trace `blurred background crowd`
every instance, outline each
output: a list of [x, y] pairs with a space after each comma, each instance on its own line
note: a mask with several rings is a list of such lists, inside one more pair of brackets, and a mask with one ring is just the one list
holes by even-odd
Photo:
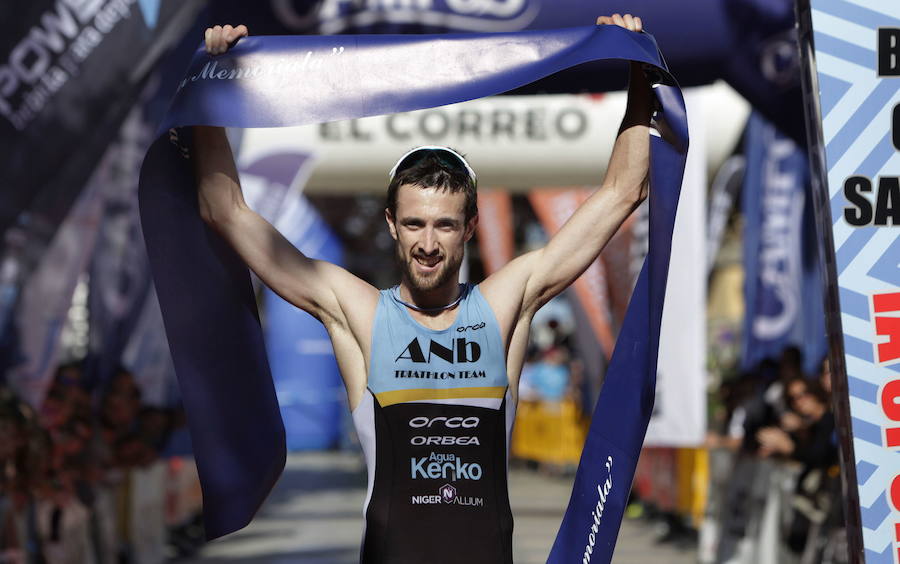
[[184, 426], [183, 412], [142, 404], [141, 393], [129, 371], [120, 368], [97, 399], [83, 381], [82, 367], [77, 362], [59, 366], [46, 396], [38, 410], [31, 407], [6, 388], [0, 389], [0, 414], [2, 479], [0, 493], [0, 533], [2, 562], [162, 562], [172, 555], [193, 553], [202, 541], [201, 500], [196, 472], [191, 460], [166, 453], [175, 430]]
[[[140, 165], [182, 72], [209, 23], [247, 23], [252, 34], [417, 33], [508, 31], [590, 24], [603, 13], [638, 13], [685, 90], [691, 130], [691, 150], [682, 194], [663, 325], [655, 409], [625, 517], [650, 524], [650, 541], [684, 548], [704, 563], [843, 562], [848, 557], [838, 436], [826, 334], [822, 275], [806, 143], [794, 1], [786, 0], [696, 0], [689, 3], [557, 0], [400, 1], [274, 0], [253, 4], [232, 0], [44, 0], [0, 4], [0, 19], [11, 26], [0, 40], [0, 366], [0, 563], [155, 563], [192, 556], [203, 546], [202, 503], [189, 434], [140, 231], [137, 192]], [[383, 217], [386, 172], [399, 155], [417, 144], [444, 144], [462, 150], [478, 172], [480, 223], [464, 259], [462, 279], [477, 282], [516, 256], [544, 244], [600, 181], [625, 104], [623, 69], [609, 63], [579, 67], [506, 95], [405, 114], [275, 130], [228, 131], [247, 201], [307, 255], [339, 263], [381, 289], [395, 284], [399, 275]], [[536, 315], [520, 386], [520, 400], [510, 451], [512, 468], [551, 480], [572, 480], [604, 376], [648, 244], [649, 220], [646, 205], [638, 209], [580, 280]], [[337, 368], [324, 328], [257, 284], [258, 301], [272, 373], [291, 452], [358, 450]]]

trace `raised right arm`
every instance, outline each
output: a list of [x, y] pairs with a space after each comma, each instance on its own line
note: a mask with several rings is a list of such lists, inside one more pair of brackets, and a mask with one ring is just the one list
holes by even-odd
[[[194, 158], [200, 213], [205, 222], [223, 236], [245, 262], [267, 286], [287, 301], [308, 312], [333, 329], [334, 323], [354, 329], [354, 333], [365, 330], [367, 319], [360, 319], [353, 313], [359, 309], [366, 311], [367, 302], [377, 303], [377, 290], [342, 268], [327, 262], [306, 257], [263, 218], [248, 207], [243, 197], [235, 164], [224, 129], [217, 127], [196, 126], [194, 130]], [[207, 53], [213, 56], [223, 53], [241, 37], [248, 35], [246, 26], [214, 26], [206, 30], [205, 39]], [[350, 315], [343, 311], [341, 303], [350, 303], [351, 299], [356, 308], [348, 308]]]
[[[367, 380], [368, 350], [371, 340], [371, 330], [379, 297], [377, 289], [339, 266], [305, 256], [262, 217], [247, 206], [243, 196], [232, 152], [224, 130], [218, 127], [196, 126], [194, 130], [193, 158], [200, 212], [204, 221], [222, 236], [264, 283], [282, 298], [319, 319], [327, 328], [348, 394], [351, 409], [355, 407], [363, 396]], [[206, 31], [206, 51], [213, 56], [223, 53], [236, 41], [249, 33], [245, 26], [216, 26]]]
[[194, 156], [200, 212], [205, 222], [218, 232], [267, 286], [287, 301], [311, 314], [322, 322], [328, 331], [347, 391], [351, 408], [355, 408], [363, 396], [367, 380], [368, 350], [379, 293], [374, 287], [339, 266], [305, 256], [276, 230], [270, 223], [248, 207], [244, 200], [232, 154], [223, 129], [215, 127], [194, 127]]
[[336, 265], [306, 257], [288, 241], [266, 220], [248, 207], [244, 200], [229, 143], [222, 127], [194, 127], [194, 159], [200, 212], [203, 220], [220, 234], [265, 284], [287, 301], [308, 312], [324, 322], [341, 321], [340, 305], [336, 292], [343, 285], [352, 284], [355, 277]]

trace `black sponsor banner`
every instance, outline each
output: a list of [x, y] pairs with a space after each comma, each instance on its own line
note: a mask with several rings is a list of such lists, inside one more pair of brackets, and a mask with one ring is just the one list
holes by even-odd
[[90, 325], [88, 376], [98, 383], [105, 383], [113, 374], [142, 312], [151, 285], [148, 260], [140, 228], [137, 195], [137, 182], [141, 162], [154, 133], [143, 105], [132, 110], [94, 175], [95, 181], [102, 183], [105, 195], [96, 247], [91, 260], [88, 304]]
[[[751, 103], [764, 117], [801, 146], [806, 143], [806, 131], [803, 113], [798, 36], [795, 27], [794, 5], [792, 0], [722, 0], [728, 12], [735, 47], [723, 66], [719, 76]], [[702, 37], [698, 27], [696, 37]]]
[[42, 0], [27, 2], [5, 2], [0, 5], [0, 19], [5, 25], [0, 41], [0, 148], [0, 234], [17, 221], [30, 237], [46, 242], [66, 213], [117, 130], [148, 73], [166, 49], [176, 43], [202, 7], [202, 0]]

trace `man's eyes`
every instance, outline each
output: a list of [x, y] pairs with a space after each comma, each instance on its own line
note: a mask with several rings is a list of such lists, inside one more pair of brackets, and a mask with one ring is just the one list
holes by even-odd
[[[444, 222], [439, 222], [435, 223], [435, 228], [447, 231], [454, 230], [458, 228], [458, 223], [451, 221]], [[425, 222], [411, 221], [403, 222], [403, 226], [409, 229], [419, 229], [425, 226]]]

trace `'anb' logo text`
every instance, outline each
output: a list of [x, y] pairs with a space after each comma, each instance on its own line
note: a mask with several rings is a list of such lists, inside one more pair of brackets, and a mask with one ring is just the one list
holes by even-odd
[[450, 348], [429, 339], [428, 352], [426, 357], [417, 338], [414, 338], [394, 361], [404, 359], [416, 363], [431, 363], [433, 356], [437, 357], [449, 363], [460, 363], [475, 362], [479, 360], [481, 351], [478, 342], [468, 341], [464, 338], [452, 339]]

